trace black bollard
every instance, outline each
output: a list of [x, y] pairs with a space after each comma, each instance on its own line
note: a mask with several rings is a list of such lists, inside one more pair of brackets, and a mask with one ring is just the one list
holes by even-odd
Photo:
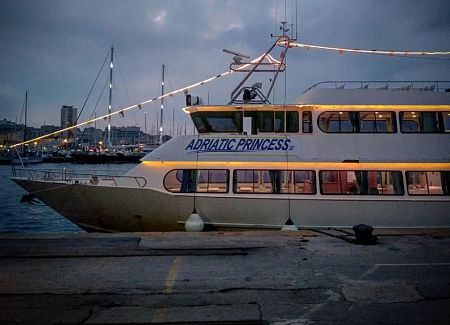
[[373, 227], [369, 225], [363, 224], [359, 224], [352, 227], [355, 234], [357, 244], [361, 244], [368, 245], [375, 244], [377, 237], [373, 235], [372, 236], [373, 228]]

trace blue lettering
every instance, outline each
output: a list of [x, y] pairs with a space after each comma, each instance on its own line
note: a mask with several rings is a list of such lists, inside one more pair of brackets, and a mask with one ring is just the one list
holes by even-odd
[[289, 147], [289, 145], [291, 141], [290, 139], [286, 139], [282, 148], [282, 150], [287, 150]]
[[272, 139], [270, 142], [270, 144], [268, 148], [269, 152], [270, 151], [274, 150], [274, 147], [277, 141], [277, 139]]
[[200, 148], [200, 152], [201, 151], [207, 150], [207, 148], [211, 140], [209, 139], [205, 139], [203, 142], [203, 143]]
[[241, 146], [244, 145], [245, 141], [246, 143], [246, 139], [240, 139], [236, 147], [236, 151], [238, 148], [239, 150]]
[[195, 142], [195, 139], [194, 139], [192, 140], [191, 141], [185, 149], [186, 150], [187, 150], [191, 149], [191, 151]]
[[223, 150], [227, 141], [227, 139], [220, 139], [220, 144], [218, 150]]
[[251, 150], [259, 150], [262, 142], [262, 139], [255, 139], [255, 141], [253, 141], [253, 144]]
[[209, 150], [214, 151], [212, 150], [217, 150], [218, 145], [220, 140], [219, 139], [215, 139], [212, 143], [208, 149]]
[[269, 139], [265, 139], [262, 141], [261, 148], [263, 150], [267, 150], [267, 149], [269, 145], [270, 141]]
[[277, 142], [277, 147], [276, 145], [275, 150], [280, 150], [282, 146], [284, 141], [283, 139], [279, 139]]
[[230, 151], [233, 149], [233, 146], [236, 141], [235, 139], [230, 139], [227, 144], [226, 149]]
[[201, 146], [203, 142], [203, 141], [202, 139], [198, 139], [196, 143], [193, 148], [193, 150], [198, 150]]
[[242, 149], [245, 150], [245, 149], [250, 150], [251, 150], [250, 148], [253, 141], [252, 139], [247, 139]]

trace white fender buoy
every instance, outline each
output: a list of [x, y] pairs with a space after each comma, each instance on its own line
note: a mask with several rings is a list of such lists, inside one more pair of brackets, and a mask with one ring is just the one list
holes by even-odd
[[185, 230], [188, 232], [199, 232], [203, 231], [204, 227], [204, 223], [202, 219], [198, 213], [194, 210], [190, 216], [188, 218], [185, 223]]
[[298, 231], [298, 229], [297, 227], [292, 221], [289, 216], [289, 218], [288, 219], [281, 229], [283, 231]]

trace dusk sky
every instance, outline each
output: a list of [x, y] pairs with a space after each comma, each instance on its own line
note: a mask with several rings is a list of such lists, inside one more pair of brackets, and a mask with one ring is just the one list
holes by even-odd
[[[179, 88], [228, 70], [232, 56], [221, 51], [226, 48], [245, 53], [254, 58], [270, 47], [274, 40], [269, 34], [279, 34], [279, 22], [285, 19], [290, 22], [295, 15], [292, 9], [293, 0], [286, 0], [287, 14], [285, 18], [285, 0], [263, 0], [241, 1], [236, 0], [138, 1], [109, 1], [1, 0], [0, 5], [0, 118], [19, 122], [26, 89], [29, 93], [29, 124], [36, 127], [45, 124], [59, 125], [61, 105], [72, 105], [81, 108], [111, 45], [115, 48], [113, 111], [160, 95], [161, 65], [166, 64], [166, 91]], [[382, 1], [376, 0], [298, 0], [298, 36], [300, 42], [320, 45], [370, 49], [401, 50], [450, 51], [450, 0], [414, 0]], [[449, 80], [450, 58], [435, 60], [335, 53], [317, 50], [290, 49], [287, 56], [286, 100], [284, 96], [284, 77], [276, 89], [275, 102], [294, 103], [303, 90], [315, 83], [327, 80]], [[206, 99], [209, 94], [211, 104], [226, 104], [231, 92], [243, 74], [220, 79], [190, 92]], [[181, 110], [185, 100], [181, 95], [165, 101], [165, 130], [169, 129], [174, 108], [176, 124], [183, 124], [187, 117]], [[109, 74], [105, 68], [81, 117], [82, 122], [89, 117]], [[144, 112], [126, 112], [125, 118], [113, 117], [113, 125], [144, 125]], [[146, 106], [148, 130], [155, 124], [159, 103]], [[98, 116], [107, 112], [107, 92], [96, 109]], [[261, 74], [260, 79], [267, 90], [269, 76]]]

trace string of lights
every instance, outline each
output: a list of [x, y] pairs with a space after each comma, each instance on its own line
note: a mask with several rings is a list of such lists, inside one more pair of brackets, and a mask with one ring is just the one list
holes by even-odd
[[450, 51], [437, 51], [433, 52], [429, 51], [397, 51], [393, 50], [359, 49], [355, 49], [335, 47], [321, 46], [316, 45], [293, 42], [286, 40], [280, 40], [277, 45], [284, 47], [288, 46], [292, 48], [316, 49], [333, 51], [337, 52], [341, 54], [346, 53], [373, 54], [377, 55], [398, 56], [425, 56], [446, 55], [450, 55]]
[[[124, 112], [137, 108], [142, 109], [142, 106], [159, 100], [166, 97], [171, 97], [179, 93], [185, 92], [193, 88], [204, 85], [214, 80], [231, 74], [237, 71], [229, 70], [222, 73], [193, 84], [173, 91], [165, 94], [142, 102], [137, 104], [132, 105], [98, 117], [77, 124], [69, 127], [64, 128], [54, 132], [25, 141], [12, 145], [11, 148], [15, 148], [24, 145], [36, 142], [43, 139], [56, 136], [60, 134], [77, 128], [83, 126], [91, 124], [96, 121], [98, 121], [119, 114], [124, 117]], [[253, 61], [249, 63], [244, 65], [236, 70], [242, 70], [249, 66], [253, 64]]]

